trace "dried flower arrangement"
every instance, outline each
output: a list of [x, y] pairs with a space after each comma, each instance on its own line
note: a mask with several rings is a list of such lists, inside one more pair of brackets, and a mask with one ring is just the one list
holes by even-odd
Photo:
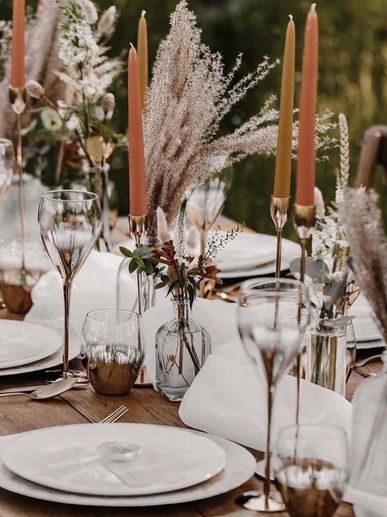
[[381, 213], [377, 205], [378, 197], [374, 191], [367, 191], [363, 188], [357, 189], [348, 189], [340, 203], [340, 212], [351, 251], [354, 272], [356, 280], [369, 302], [377, 318], [385, 342], [387, 343], [387, 240], [383, 228]]
[[[181, 202], [188, 188], [206, 180], [211, 173], [208, 167], [209, 159], [218, 156], [224, 156], [228, 165], [238, 161], [251, 154], [271, 154], [276, 150], [278, 112], [273, 107], [275, 98], [271, 97], [256, 116], [252, 117], [232, 133], [221, 137], [217, 136], [220, 123], [228, 112], [254, 87], [267, 76], [276, 64], [265, 57], [256, 70], [234, 83], [235, 76], [241, 65], [241, 54], [237, 59], [233, 69], [225, 74], [222, 56], [213, 52], [201, 42], [201, 33], [194, 13], [190, 11], [186, 0], [181, 0], [172, 14], [170, 31], [167, 37], [160, 45], [153, 69], [153, 74], [147, 97], [147, 109], [144, 125], [145, 155], [148, 183], [149, 213], [154, 215], [158, 205], [165, 212], [169, 225], [174, 221]], [[333, 144], [327, 133], [332, 127], [329, 114], [321, 116], [318, 122], [318, 148]], [[297, 138], [297, 123], [294, 127], [295, 149]]]
[[[336, 187], [335, 200], [328, 208], [326, 213], [322, 194], [317, 188], [315, 194], [317, 219], [316, 226], [312, 239], [312, 256], [306, 258], [306, 280], [314, 289], [314, 305], [320, 320], [331, 319], [347, 315], [348, 311], [360, 292], [350, 268], [350, 248], [346, 235], [346, 230], [339, 208], [340, 203], [348, 186], [349, 172], [349, 140], [347, 120], [344, 114], [339, 114], [340, 146], [340, 167], [336, 177]], [[295, 275], [299, 273], [300, 260], [293, 260], [290, 266], [291, 272]], [[345, 321], [340, 319], [341, 324]]]

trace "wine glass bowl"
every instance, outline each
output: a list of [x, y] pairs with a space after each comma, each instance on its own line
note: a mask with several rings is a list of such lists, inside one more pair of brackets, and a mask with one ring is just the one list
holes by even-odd
[[208, 169], [212, 176], [204, 182], [194, 187], [187, 195], [187, 213], [190, 219], [200, 233], [200, 254], [204, 253], [207, 242], [207, 234], [222, 211], [227, 198], [228, 193], [231, 187], [232, 171], [231, 167], [226, 164], [227, 156], [213, 156], [208, 161]]
[[286, 427], [280, 430], [273, 451], [273, 468], [277, 486], [281, 494], [290, 517], [332, 517], [341, 501], [349, 475], [348, 460], [348, 445], [345, 431], [337, 427], [314, 424], [301, 424]]
[[91, 192], [72, 190], [55, 190], [44, 193], [40, 201], [38, 212], [38, 220], [40, 227], [41, 237], [46, 250], [52, 262], [62, 277], [63, 283], [64, 305], [65, 312], [64, 325], [64, 343], [63, 376], [68, 377], [69, 322], [69, 310], [71, 286], [73, 279], [86, 260], [99, 236], [101, 228], [101, 209], [98, 196]]
[[245, 351], [256, 372], [260, 376], [264, 372], [267, 383], [267, 408], [268, 412], [267, 425], [265, 479], [264, 494], [248, 501], [246, 508], [264, 512], [282, 511], [283, 507], [270, 493], [270, 464], [271, 426], [273, 405], [276, 386], [293, 362], [303, 342], [304, 334], [310, 320], [310, 305], [308, 288], [298, 280], [267, 278], [245, 281], [241, 287], [237, 316], [239, 333]]

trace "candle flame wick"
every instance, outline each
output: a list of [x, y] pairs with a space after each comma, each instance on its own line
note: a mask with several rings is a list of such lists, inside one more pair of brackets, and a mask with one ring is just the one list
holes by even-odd
[[288, 15], [290, 20], [291, 22], [293, 19], [293, 15], [291, 14]]
[[314, 3], [312, 4], [311, 5], [311, 11], [316, 11], [316, 5], [318, 4]]
[[133, 49], [135, 49], [134, 44], [133, 46], [132, 42], [130, 42], [130, 47]]
[[145, 17], [146, 13], [146, 10], [142, 10], [141, 15], [143, 17]]

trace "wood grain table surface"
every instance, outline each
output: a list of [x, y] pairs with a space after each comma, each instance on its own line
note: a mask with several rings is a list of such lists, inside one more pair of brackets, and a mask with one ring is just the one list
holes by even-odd
[[[82, 390], [74, 390], [52, 400], [41, 402], [30, 400], [23, 396], [15, 396], [0, 399], [0, 435], [6, 435], [50, 426], [92, 422], [97, 422], [123, 403], [130, 409], [119, 422], [133, 422], [185, 427], [178, 415], [178, 403], [169, 402], [151, 388], [134, 388], [128, 396], [102, 396], [95, 393], [92, 387]], [[263, 483], [253, 476], [247, 483], [227, 494], [193, 503], [152, 508], [116, 509], [74, 506], [50, 503], [21, 496], [0, 489], [0, 517], [69, 517], [73, 516], [92, 517], [134, 516], [139, 517], [153, 516], [174, 517], [210, 517], [228, 515], [241, 517], [258, 514], [238, 508], [234, 499], [244, 491], [260, 488]], [[347, 387], [347, 398], [351, 399], [354, 391], [368, 373], [374, 373], [381, 369], [381, 361], [375, 361], [351, 374]], [[41, 374], [35, 373], [12, 377], [0, 378], [0, 389], [43, 382]], [[341, 504], [334, 517], [352, 517], [354, 514], [351, 505]], [[4, 311], [0, 311], [0, 318], [21, 319]], [[286, 512], [269, 515], [287, 516]], [[252, 451], [258, 459], [262, 454]]]

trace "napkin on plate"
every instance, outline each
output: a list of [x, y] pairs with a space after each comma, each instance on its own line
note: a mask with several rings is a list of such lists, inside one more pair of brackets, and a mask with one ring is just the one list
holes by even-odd
[[[213, 354], [208, 359], [184, 397], [180, 407], [179, 414], [183, 422], [191, 427], [215, 434], [259, 450], [265, 450], [266, 426], [266, 386], [264, 372], [259, 378], [244, 353], [239, 338], [215, 349]], [[301, 382], [300, 423], [314, 423], [335, 425], [345, 429], [349, 434], [351, 425], [351, 404], [338, 394], [306, 381]], [[273, 440], [279, 428], [295, 423], [296, 392], [296, 378], [286, 375], [278, 385], [274, 406], [273, 425]]]
[[[111, 253], [104, 253], [92, 251], [82, 268], [75, 277], [72, 287], [70, 309], [70, 320], [73, 331], [80, 334], [84, 320], [88, 312], [95, 309], [112, 309], [116, 307], [116, 296], [117, 274], [122, 258]], [[64, 312], [62, 284], [61, 278], [56, 271], [51, 271], [42, 276], [32, 291], [33, 306], [26, 316], [25, 320], [30, 322], [53, 327], [62, 328]], [[125, 278], [121, 277], [120, 282], [126, 284], [121, 286], [123, 297], [123, 306], [128, 309], [132, 309], [136, 299], [136, 288], [134, 280], [129, 275]]]

